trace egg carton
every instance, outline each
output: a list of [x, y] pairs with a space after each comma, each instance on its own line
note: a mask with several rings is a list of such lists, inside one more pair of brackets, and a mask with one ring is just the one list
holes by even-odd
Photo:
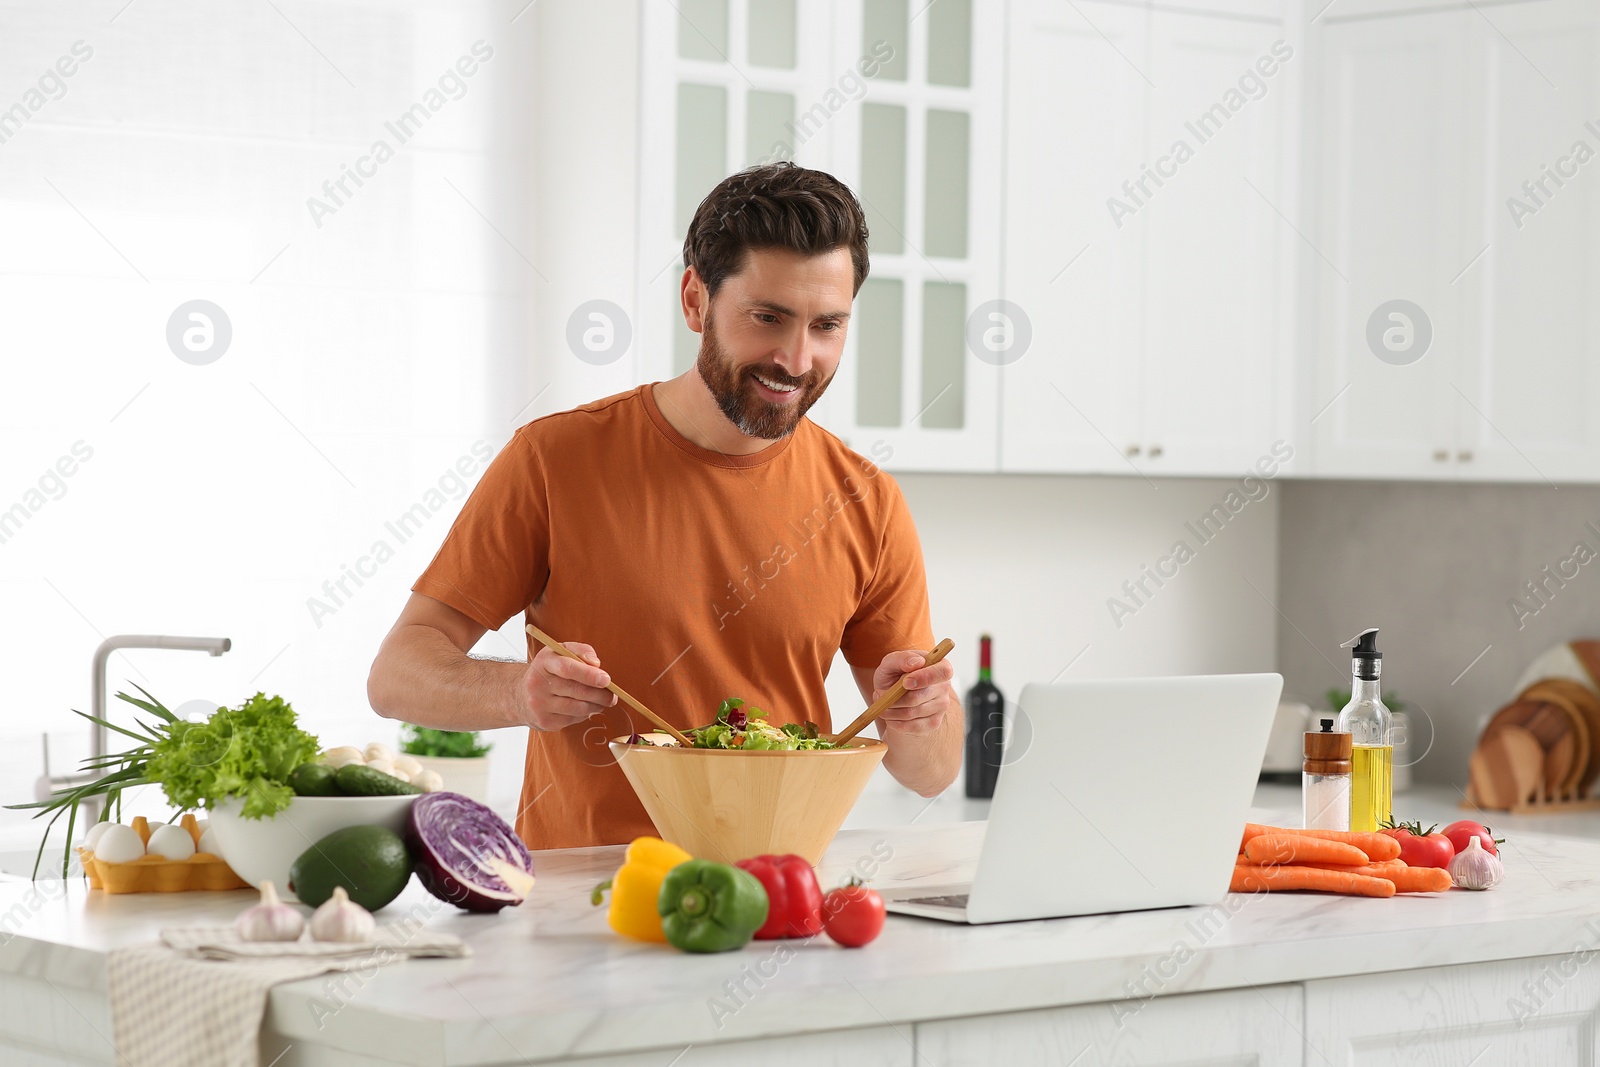
[[[79, 848], [77, 852], [91, 888], [114, 894], [150, 892], [221, 891], [251, 887], [220, 857], [210, 853], [198, 852], [182, 861], [147, 855], [131, 862], [115, 863], [98, 860], [91, 850]], [[178, 824], [188, 832], [198, 845], [201, 833], [193, 814], [184, 814]], [[151, 832], [146, 817], [136, 816], [130, 826], [147, 845]]]

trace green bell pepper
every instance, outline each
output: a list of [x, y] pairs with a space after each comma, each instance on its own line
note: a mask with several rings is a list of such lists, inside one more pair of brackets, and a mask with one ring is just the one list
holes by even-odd
[[765, 889], [756, 877], [741, 869], [701, 859], [694, 859], [672, 868], [662, 883], [658, 899], [663, 931], [668, 942], [681, 950], [700, 953], [728, 951], [743, 947], [765, 923], [769, 905]]

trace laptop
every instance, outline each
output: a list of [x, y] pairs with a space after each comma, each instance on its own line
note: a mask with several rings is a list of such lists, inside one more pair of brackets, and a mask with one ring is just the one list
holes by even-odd
[[1282, 676], [1268, 673], [1087, 681], [1050, 685], [1029, 684], [1023, 688], [1006, 745], [973, 883], [965, 885], [930, 885], [881, 890], [889, 912], [974, 925], [1214, 903], [1226, 893], [1282, 688]]

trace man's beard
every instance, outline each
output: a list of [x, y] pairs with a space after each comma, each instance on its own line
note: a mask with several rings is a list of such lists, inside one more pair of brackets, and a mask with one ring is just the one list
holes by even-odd
[[[737, 365], [726, 354], [717, 341], [709, 314], [704, 321], [696, 369], [725, 417], [747, 436], [774, 441], [793, 433], [800, 420], [825, 391], [833, 378], [822, 379], [814, 369], [803, 376], [793, 377], [774, 365]], [[799, 395], [794, 401], [781, 405], [771, 403], [758, 394], [754, 376], [758, 371], [764, 378], [781, 385], [793, 384], [799, 386]]]

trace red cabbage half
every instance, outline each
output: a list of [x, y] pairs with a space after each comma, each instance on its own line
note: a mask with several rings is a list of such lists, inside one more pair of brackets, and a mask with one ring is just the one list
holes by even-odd
[[534, 884], [533, 861], [527, 848], [510, 826], [488, 807], [456, 792], [440, 791], [419, 795], [410, 808], [405, 838], [415, 860], [418, 879], [428, 891], [441, 900], [470, 911], [491, 912], [522, 903]]

